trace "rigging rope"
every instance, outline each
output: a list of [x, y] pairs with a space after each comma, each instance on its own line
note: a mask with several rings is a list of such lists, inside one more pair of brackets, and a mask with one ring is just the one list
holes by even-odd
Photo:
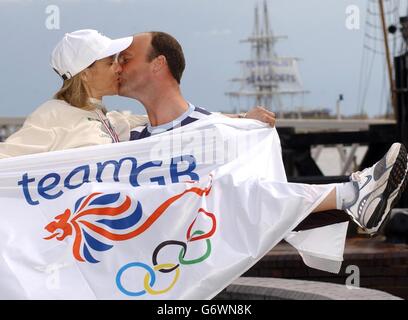
[[[382, 62], [381, 68], [383, 71], [383, 81], [382, 90], [385, 90], [385, 82], [384, 82], [386, 70], [385, 62], [384, 39], [380, 17], [381, 13], [380, 12], [378, 0], [368, 0], [366, 8], [366, 13], [365, 30], [363, 44], [358, 90], [358, 96], [357, 101], [359, 108], [361, 114], [365, 112], [365, 106], [367, 95], [369, 88], [373, 81], [372, 76], [375, 58], [379, 57]], [[383, 0], [384, 6], [386, 25], [397, 25], [399, 21], [399, 15], [401, 0]], [[392, 56], [397, 55], [397, 46], [399, 42], [403, 42], [402, 37], [398, 32], [392, 36], [388, 36], [392, 42], [391, 50]], [[384, 91], [381, 91], [379, 102], [381, 106], [383, 103]]]

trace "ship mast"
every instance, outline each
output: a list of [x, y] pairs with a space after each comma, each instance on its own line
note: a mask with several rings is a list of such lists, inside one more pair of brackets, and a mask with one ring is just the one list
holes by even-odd
[[393, 109], [395, 119], [397, 116], [397, 105], [396, 88], [393, 75], [392, 68], [390, 52], [388, 41], [387, 30], [385, 19], [384, 8], [383, 0], [379, 0], [379, 6], [381, 18], [382, 28], [384, 40], [385, 51], [389, 77], [391, 94], [391, 102]]
[[[259, 14], [258, 5], [256, 5], [255, 8], [255, 17], [254, 34], [257, 35], [261, 34], [260, 26], [259, 21]], [[259, 42], [257, 42], [253, 44], [254, 50], [255, 48], [256, 55], [255, 59], [256, 61], [260, 61], [261, 59], [261, 43]], [[256, 97], [256, 103], [257, 105], [261, 105], [262, 103], [262, 95], [260, 94], [260, 90], [261, 90], [258, 86], [256, 89], [257, 92]]]
[[[265, 38], [271, 40], [265, 42], [266, 50], [266, 58], [271, 61], [277, 60], [273, 48], [276, 41], [278, 37], [274, 37], [273, 33], [270, 27], [268, 9], [266, 0], [264, 0], [264, 4], [263, 8], [264, 10], [263, 14], [264, 18], [264, 26]], [[277, 106], [277, 112], [282, 119], [282, 105], [279, 93], [275, 90], [271, 83], [264, 88], [268, 91], [272, 93], [270, 97], [265, 97], [265, 104], [263, 104], [267, 106], [272, 104], [274, 98], [275, 105]], [[269, 75], [274, 73], [272, 68], [272, 64], [270, 64], [268, 70]]]
[[267, 2], [264, 0], [263, 4], [262, 17], [258, 5], [255, 6], [254, 13], [254, 26], [252, 35], [246, 39], [239, 41], [249, 43], [251, 47], [251, 59], [240, 61], [243, 71], [243, 76], [236, 78], [230, 80], [241, 84], [237, 91], [226, 92], [230, 97], [237, 98], [245, 97], [253, 99], [256, 105], [261, 105], [282, 115], [282, 111], [281, 95], [286, 94], [290, 95], [304, 93], [297, 67], [296, 58], [288, 57], [278, 57], [274, 51], [274, 47], [277, 41], [286, 36], [275, 36], [271, 30]]

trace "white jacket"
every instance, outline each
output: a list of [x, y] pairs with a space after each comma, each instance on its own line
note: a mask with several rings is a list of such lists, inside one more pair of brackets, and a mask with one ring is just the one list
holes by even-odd
[[[59, 150], [112, 143], [112, 139], [107, 130], [99, 119], [98, 114], [94, 111], [87, 111], [74, 107], [62, 100], [53, 99], [48, 101], [43, 104], [27, 117], [22, 128], [9, 137], [5, 142], [0, 143], [0, 158], [4, 158], [36, 153]], [[131, 115], [127, 115], [114, 111], [107, 113], [107, 117], [114, 128], [118, 136], [120, 141], [128, 141], [130, 136], [130, 130], [138, 126], [146, 124], [148, 120], [146, 116]]]

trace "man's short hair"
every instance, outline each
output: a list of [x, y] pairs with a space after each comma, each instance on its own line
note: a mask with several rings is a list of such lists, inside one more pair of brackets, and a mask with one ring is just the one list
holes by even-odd
[[180, 84], [181, 77], [185, 68], [185, 60], [182, 48], [178, 41], [173, 37], [166, 33], [153, 31], [149, 33], [152, 35], [151, 44], [151, 50], [147, 57], [149, 62], [155, 58], [161, 55], [165, 56], [167, 61], [168, 66], [171, 73], [175, 80]]

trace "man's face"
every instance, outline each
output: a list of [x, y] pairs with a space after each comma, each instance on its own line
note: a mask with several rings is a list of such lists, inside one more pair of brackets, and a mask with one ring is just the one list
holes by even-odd
[[122, 69], [119, 82], [119, 95], [137, 99], [149, 83], [151, 76], [151, 62], [148, 62], [147, 58], [151, 48], [151, 34], [140, 34], [135, 36], [131, 45], [129, 48], [121, 52], [118, 59]]

